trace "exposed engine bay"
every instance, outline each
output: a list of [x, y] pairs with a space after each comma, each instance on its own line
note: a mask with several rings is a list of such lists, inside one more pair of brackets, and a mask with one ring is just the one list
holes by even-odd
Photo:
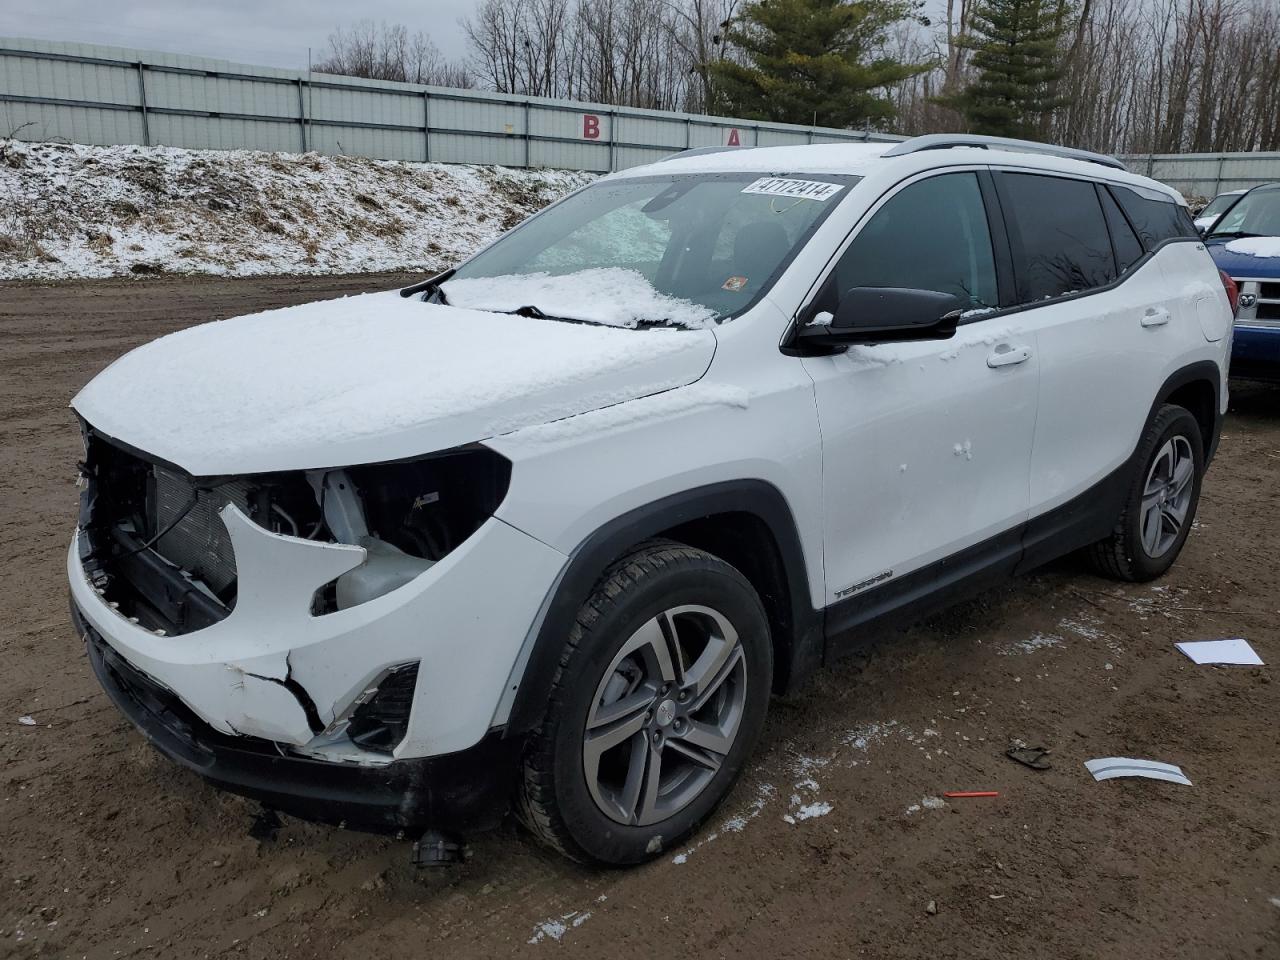
[[507, 491], [511, 464], [488, 448], [472, 446], [409, 461], [332, 469], [261, 474], [239, 477], [194, 477], [173, 466], [152, 461], [85, 426], [86, 458], [82, 465], [81, 560], [94, 588], [124, 615], [159, 634], [176, 635], [195, 631], [224, 619], [236, 605], [238, 584], [234, 549], [219, 513], [230, 503], [262, 528], [283, 536], [360, 546], [367, 552], [365, 562], [315, 591], [310, 612], [316, 617], [365, 603], [411, 581], [461, 544], [494, 512]]

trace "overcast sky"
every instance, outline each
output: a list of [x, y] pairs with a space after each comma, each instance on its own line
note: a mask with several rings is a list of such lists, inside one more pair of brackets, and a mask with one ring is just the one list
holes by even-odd
[[365, 18], [403, 24], [428, 33], [445, 55], [455, 58], [464, 54], [464, 39], [457, 20], [474, 9], [475, 0], [366, 0], [358, 5], [346, 0], [0, 0], [0, 36], [89, 42], [222, 58], [244, 63], [305, 69], [309, 46], [318, 60], [327, 49], [327, 38], [334, 28]]
[[[364, 18], [407, 25], [411, 31], [424, 30], [450, 60], [466, 55], [465, 39], [457, 21], [472, 11], [478, 0], [366, 0], [358, 5], [345, 0], [0, 0], [0, 36], [86, 42], [229, 59], [243, 63], [291, 68], [306, 68], [309, 46], [318, 60], [327, 52], [327, 38], [334, 29]], [[929, 0], [926, 9], [937, 17], [945, 8], [944, 0]]]

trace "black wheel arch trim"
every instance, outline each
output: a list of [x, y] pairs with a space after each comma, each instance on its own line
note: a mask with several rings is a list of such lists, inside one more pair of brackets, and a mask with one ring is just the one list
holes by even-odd
[[1198, 381], [1207, 381], [1213, 389], [1212, 424], [1209, 433], [1203, 438], [1206, 442], [1204, 460], [1206, 468], [1212, 462], [1220, 439], [1223, 414], [1221, 408], [1222, 372], [1214, 361], [1205, 360], [1192, 363], [1175, 371], [1163, 383], [1151, 408], [1143, 428], [1145, 433], [1157, 415], [1161, 406], [1179, 389]]
[[790, 637], [774, 637], [775, 658], [784, 655], [788, 661], [780, 666], [789, 686], [819, 667], [823, 654], [822, 612], [813, 608], [801, 540], [792, 511], [778, 487], [757, 478], [718, 482], [668, 496], [617, 516], [585, 539], [574, 552], [548, 603], [518, 686], [505, 729], [507, 737], [524, 734], [535, 728], [541, 720], [563, 647], [578, 611], [610, 563], [641, 542], [683, 524], [724, 514], [748, 513], [762, 521], [772, 535], [782, 561], [791, 624]]

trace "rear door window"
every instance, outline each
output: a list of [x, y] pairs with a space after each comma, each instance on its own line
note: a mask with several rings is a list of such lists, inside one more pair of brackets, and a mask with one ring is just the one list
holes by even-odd
[[1108, 190], [1104, 187], [1099, 186], [1098, 192], [1110, 232], [1119, 271], [1122, 276], [1144, 255], [1143, 245], [1117, 203]]
[[1131, 187], [1112, 184], [1110, 189], [1136, 230], [1146, 249], [1150, 251], [1165, 241], [1184, 237], [1198, 239], [1199, 234], [1187, 209], [1172, 198], [1156, 191], [1138, 190]]
[[1024, 304], [1053, 299], [1109, 284], [1116, 279], [1116, 267], [1103, 210], [1092, 182], [1037, 174], [999, 173], [997, 177], [1003, 211], [1010, 230], [1015, 259], [1017, 301]]

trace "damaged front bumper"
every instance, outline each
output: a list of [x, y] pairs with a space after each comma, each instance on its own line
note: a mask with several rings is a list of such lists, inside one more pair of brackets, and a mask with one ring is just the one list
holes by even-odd
[[[170, 694], [215, 734], [256, 738], [274, 743], [283, 751], [322, 761], [370, 765], [454, 753], [477, 745], [490, 730], [516, 660], [566, 557], [496, 518], [490, 518], [460, 546], [408, 584], [352, 608], [314, 616], [309, 605], [318, 587], [362, 563], [365, 552], [360, 547], [303, 540], [267, 531], [230, 506], [221, 515], [233, 542], [240, 587], [235, 607], [225, 619], [182, 636], [164, 636], [128, 619], [99, 594], [84, 572], [78, 534], [67, 556], [71, 596], [80, 620], [134, 671]], [[343, 724], [353, 706], [390, 670], [413, 661], [419, 664], [406, 735], [387, 755], [362, 750], [343, 735]]]
[[275, 809], [314, 821], [376, 831], [421, 831], [429, 828], [465, 832], [493, 828], [505, 814], [517, 769], [518, 743], [492, 731], [473, 747], [448, 756], [394, 761], [378, 766], [339, 764], [284, 754], [270, 741], [220, 734], [191, 711], [178, 698], [129, 665], [82, 617], [73, 603], [72, 618], [85, 640], [91, 667], [110, 699], [162, 754], [223, 789], [258, 800]]

